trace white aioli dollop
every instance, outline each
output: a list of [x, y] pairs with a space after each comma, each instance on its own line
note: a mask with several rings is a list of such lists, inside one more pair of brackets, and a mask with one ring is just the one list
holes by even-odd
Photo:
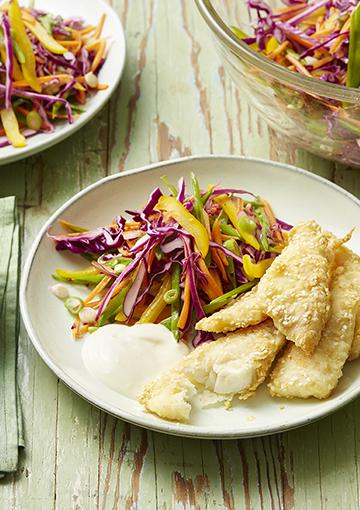
[[131, 326], [113, 324], [101, 327], [84, 340], [82, 351], [83, 362], [86, 368], [92, 376], [104, 384], [125, 396], [135, 398], [139, 395], [145, 383], [159, 375], [163, 371], [173, 366], [190, 351], [182, 342], [177, 343], [172, 334], [165, 326], [157, 324], [139, 324]]

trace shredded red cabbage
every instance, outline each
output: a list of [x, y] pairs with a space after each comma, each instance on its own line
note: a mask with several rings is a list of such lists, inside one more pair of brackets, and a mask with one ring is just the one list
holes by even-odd
[[[248, 254], [255, 265], [266, 258], [275, 258], [277, 254], [270, 249], [278, 246], [280, 233], [282, 237], [292, 226], [280, 220], [266, 226], [266, 213], [260, 222], [253, 210], [261, 204], [261, 198], [242, 189], [216, 187], [205, 194], [196, 183], [197, 197], [186, 194], [185, 181], [182, 177], [178, 184], [178, 191], [173, 190], [171, 197], [165, 196], [159, 187], [153, 190], [141, 211], [126, 211], [131, 216], [129, 221], [118, 215], [111, 226], [73, 234], [49, 235], [58, 250], [66, 250], [80, 254], [101, 254], [97, 261], [92, 261], [92, 266], [111, 279], [101, 294], [97, 309], [97, 321], [105, 316], [107, 308], [124, 288], [128, 288], [122, 307], [128, 325], [134, 323], [134, 316], [139, 317], [139, 308], [147, 307], [158, 293], [165, 278], [172, 282], [171, 290], [175, 292], [176, 308], [174, 313], [172, 301], [168, 303], [165, 311], [171, 315], [164, 322], [169, 326], [176, 317], [180, 317], [181, 308], [185, 298], [185, 284], [189, 286], [190, 306], [177, 329], [180, 338], [192, 341], [195, 347], [214, 338], [211, 334], [194, 332], [194, 323], [205, 316], [206, 305], [211, 302], [209, 295], [220, 297], [219, 288], [225, 294], [240, 285], [254, 279], [244, 271], [243, 255]], [[197, 245], [198, 239], [179, 217], [173, 218], [170, 211], [161, 212], [157, 209], [159, 199], [172, 199], [173, 204], [175, 196], [177, 205], [193, 215], [190, 224], [200, 224], [195, 214], [195, 202], [209, 212], [204, 232], [211, 233], [216, 221], [225, 221], [225, 232], [236, 232], [236, 236], [225, 234], [220, 240], [216, 236], [216, 241], [209, 239], [208, 255], [203, 257]], [[255, 197], [253, 202], [233, 200], [237, 207], [242, 203], [255, 239], [259, 242], [266, 236], [265, 249], [257, 249], [247, 243], [230, 223], [220, 205], [216, 203], [216, 196], [226, 194], [230, 197], [238, 195]], [[220, 271], [220, 259], [228, 263]], [[236, 250], [228, 249], [232, 242], [236, 244]], [[174, 274], [178, 274], [177, 278], [173, 284]], [[121, 257], [126, 257], [125, 262], [121, 263]], [[239, 219], [244, 213], [239, 210]], [[225, 241], [231, 241], [229, 246]]]

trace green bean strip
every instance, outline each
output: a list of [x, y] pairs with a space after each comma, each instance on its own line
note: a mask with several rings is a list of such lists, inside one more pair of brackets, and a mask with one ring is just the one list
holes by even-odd
[[266, 215], [263, 207], [259, 205], [255, 207], [254, 208], [254, 212], [261, 226], [262, 230], [262, 235], [260, 240], [259, 243], [262, 250], [267, 251], [269, 250], [268, 235], [270, 231], [270, 226]]
[[172, 316], [171, 316], [164, 319], [159, 323], [161, 324], [165, 326], [165, 327], [171, 331], [171, 326]]
[[220, 225], [221, 232], [226, 235], [227, 235], [231, 236], [237, 239], [240, 239], [240, 237], [236, 229], [230, 225], [226, 223], [221, 222]]
[[97, 324], [99, 327], [104, 325], [107, 321], [112, 319], [122, 309], [125, 298], [128, 291], [132, 283], [132, 279], [131, 282], [125, 287], [112, 299], [99, 318]]
[[212, 313], [226, 305], [230, 301], [236, 296], [249, 290], [256, 284], [258, 280], [254, 280], [244, 284], [213, 300], [208, 304], [204, 306], [204, 310], [206, 314]]
[[[235, 267], [233, 258], [229, 257], [227, 257], [228, 262], [228, 266], [225, 269], [231, 282], [233, 287], [236, 287], [236, 280]], [[237, 243], [235, 239], [229, 239], [224, 242], [224, 247], [230, 251], [231, 251], [237, 255], [239, 255], [240, 251]]]
[[191, 178], [194, 195], [194, 199], [193, 212], [197, 219], [203, 223], [203, 217], [202, 213], [203, 207], [203, 203], [201, 197], [201, 193], [200, 189], [199, 184], [194, 174], [195, 173], [191, 173]]
[[208, 200], [212, 194], [214, 190], [214, 186], [211, 186], [209, 189], [201, 198], [202, 203], [203, 207], [205, 206]]
[[174, 196], [176, 197], [178, 193], [178, 191], [175, 186], [171, 183], [167, 176], [165, 175], [166, 176], [162, 176], [161, 179], [166, 185]]

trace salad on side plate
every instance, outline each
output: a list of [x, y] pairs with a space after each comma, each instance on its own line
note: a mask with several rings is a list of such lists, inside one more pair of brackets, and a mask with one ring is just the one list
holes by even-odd
[[99, 83], [98, 75], [106, 58], [108, 41], [102, 34], [105, 18], [104, 14], [96, 25], [91, 25], [78, 18], [67, 19], [30, 7], [20, 7], [18, 0], [11, 0], [0, 5], [1, 26], [0, 33], [0, 92], [1, 96], [0, 115], [0, 148], [10, 145], [19, 148], [27, 146], [27, 138], [41, 132], [50, 133], [54, 131], [57, 121], [62, 120], [73, 123], [76, 117], [83, 112], [88, 96], [107, 88], [106, 84]]

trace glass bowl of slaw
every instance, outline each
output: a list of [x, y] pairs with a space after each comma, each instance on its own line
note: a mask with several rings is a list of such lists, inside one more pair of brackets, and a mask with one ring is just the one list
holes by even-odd
[[[221, 0], [196, 0], [199, 11], [214, 35], [216, 47], [225, 67], [241, 91], [245, 93], [251, 103], [263, 117], [270, 127], [290, 138], [294, 144], [320, 156], [354, 166], [360, 166], [360, 89], [347, 87], [300, 74], [280, 65], [252, 48], [236, 36], [232, 28], [234, 26], [246, 34], [254, 35], [246, 0], [235, 2], [225, 2]], [[272, 9], [284, 5], [281, 1], [268, 0], [266, 2]]]

